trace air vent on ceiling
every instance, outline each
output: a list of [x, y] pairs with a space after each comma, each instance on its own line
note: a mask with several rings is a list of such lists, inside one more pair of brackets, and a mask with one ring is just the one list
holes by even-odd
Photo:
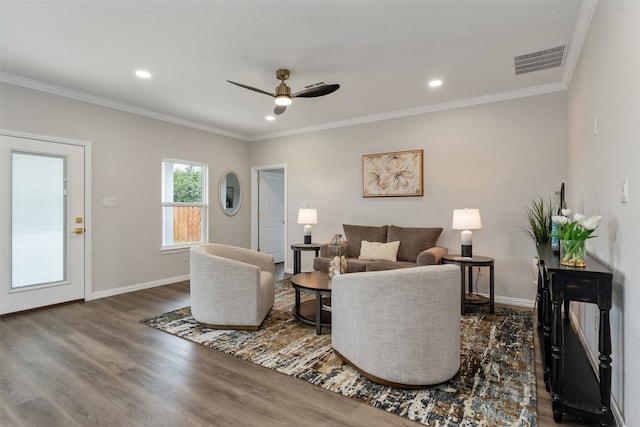
[[515, 75], [551, 68], [561, 66], [562, 64], [565, 46], [561, 46], [549, 49], [518, 56], [514, 57]]

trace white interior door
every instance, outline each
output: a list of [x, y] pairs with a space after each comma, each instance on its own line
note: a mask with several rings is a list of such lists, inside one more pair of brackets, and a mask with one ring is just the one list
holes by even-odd
[[0, 248], [0, 315], [85, 298], [85, 177], [84, 146], [2, 134], [0, 138], [0, 226], [4, 236]]
[[258, 172], [259, 176], [259, 183], [258, 187], [259, 191], [259, 240], [261, 252], [267, 253], [273, 255], [276, 263], [284, 262], [285, 257], [284, 236], [284, 170], [271, 171], [262, 170]]

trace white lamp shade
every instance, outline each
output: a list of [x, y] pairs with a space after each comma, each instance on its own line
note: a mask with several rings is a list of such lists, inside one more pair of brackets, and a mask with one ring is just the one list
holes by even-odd
[[304, 225], [313, 224], [317, 224], [317, 210], [310, 208], [300, 208], [298, 214], [298, 221], [297, 219], [298, 224], [306, 224]]
[[463, 209], [453, 209], [452, 229], [456, 230], [460, 230], [481, 229], [482, 227], [480, 214], [478, 209], [470, 209], [467, 208]]

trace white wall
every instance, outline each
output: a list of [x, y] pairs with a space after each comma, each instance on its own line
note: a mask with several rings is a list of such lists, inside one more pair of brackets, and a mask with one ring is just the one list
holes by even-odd
[[[636, 306], [640, 299], [640, 264], [638, 260], [640, 243], [640, 1], [606, 1], [600, 0], [597, 6], [569, 90], [569, 144], [567, 202], [575, 211], [603, 215], [603, 221], [597, 231], [598, 237], [588, 241], [587, 249], [613, 267], [614, 273], [614, 295], [611, 316], [612, 345], [613, 393], [628, 425], [640, 420], [640, 371], [634, 366], [640, 358], [640, 311]], [[595, 305], [582, 304], [580, 316], [581, 325], [594, 355], [598, 355], [597, 314]], [[621, 204], [621, 183], [627, 177], [629, 182], [629, 203]], [[597, 118], [598, 128], [597, 137], [593, 135], [593, 118]]]
[[[302, 241], [302, 225], [296, 224], [297, 212], [302, 200], [318, 210], [318, 224], [313, 227], [313, 241], [326, 242], [336, 233], [342, 232], [342, 223], [378, 225], [391, 224], [402, 226], [440, 226], [444, 228], [439, 244], [459, 253], [460, 232], [450, 230], [453, 208], [475, 207], [481, 210], [483, 229], [474, 231], [474, 253], [495, 258], [496, 294], [504, 298], [532, 301], [535, 297], [532, 276], [531, 260], [536, 253], [534, 244], [518, 227], [525, 224], [524, 208], [539, 194], [549, 198], [566, 178], [567, 150], [567, 109], [565, 92], [432, 113], [252, 143], [251, 165], [287, 164], [288, 189], [288, 245]], [[396, 198], [362, 198], [362, 154], [424, 149], [424, 197]], [[488, 292], [488, 281], [486, 275], [480, 278], [480, 292]], [[311, 256], [303, 256], [303, 269], [311, 269]], [[289, 252], [287, 266], [292, 267], [292, 256]]]
[[[210, 241], [233, 244], [246, 247], [250, 247], [248, 193], [238, 215], [230, 217], [223, 214], [217, 200], [218, 182], [225, 169], [236, 170], [245, 188], [249, 188], [249, 143], [58, 96], [2, 83], [0, 94], [2, 109], [0, 124], [2, 129], [49, 136], [90, 141], [93, 153], [92, 188], [92, 229], [88, 230], [92, 238], [92, 293], [118, 292], [117, 288], [147, 285], [187, 275], [190, 267], [183, 254], [161, 255], [161, 158], [171, 158], [206, 162], [209, 166], [209, 198], [210, 208], [209, 235]], [[113, 208], [102, 207], [102, 198], [106, 196], [117, 197], [118, 206]]]

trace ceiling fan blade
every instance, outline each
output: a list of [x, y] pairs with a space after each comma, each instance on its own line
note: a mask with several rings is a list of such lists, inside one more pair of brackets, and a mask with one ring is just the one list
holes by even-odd
[[272, 97], [276, 97], [273, 93], [269, 92], [253, 87], [239, 83], [228, 80], [226, 80], [230, 83], [243, 88], [250, 90], [267, 95]]
[[276, 105], [276, 106], [274, 109], [274, 114], [279, 115], [285, 112], [286, 108], [286, 106]]
[[330, 84], [326, 85], [323, 85], [301, 90], [291, 95], [293, 98], [297, 97], [302, 98], [306, 98], [317, 97], [327, 95], [334, 92], [339, 89], [340, 85], [338, 84]]

